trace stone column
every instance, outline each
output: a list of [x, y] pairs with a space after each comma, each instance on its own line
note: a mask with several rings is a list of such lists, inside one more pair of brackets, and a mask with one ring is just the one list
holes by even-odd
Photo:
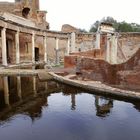
[[6, 28], [2, 28], [1, 32], [2, 46], [2, 64], [6, 66], [7, 66], [7, 52], [6, 39]]
[[3, 82], [4, 90], [4, 94], [5, 104], [9, 106], [10, 105], [9, 100], [9, 88], [8, 81], [8, 77], [3, 77]]
[[15, 35], [15, 39], [16, 51], [16, 64], [19, 64], [20, 62], [20, 54], [19, 41], [19, 31], [17, 31]]
[[100, 33], [98, 31], [96, 34], [96, 49], [100, 49]]
[[118, 42], [117, 35], [113, 35], [112, 37], [112, 41], [111, 52], [111, 63], [113, 64], [117, 64], [117, 51], [118, 47], [117, 42]]
[[110, 63], [110, 39], [111, 35], [109, 34], [107, 34], [107, 39], [106, 52], [106, 61]]
[[59, 40], [60, 39], [56, 38], [56, 49], [55, 47], [56, 51], [56, 65], [59, 65], [60, 64], [59, 55]]
[[44, 62], [47, 63], [47, 43], [46, 34], [43, 38], [44, 46]]
[[17, 93], [20, 100], [22, 99], [21, 88], [21, 77], [19, 76], [17, 76]]
[[32, 36], [32, 63], [35, 63], [35, 33], [33, 31]]
[[68, 36], [67, 46], [66, 50], [66, 54], [64, 55], [69, 55], [70, 51], [70, 40]]
[[75, 52], [76, 47], [75, 49], [76, 46], [75, 45], [76, 40], [76, 36], [74, 32], [72, 33], [71, 34], [71, 51], [72, 53]]

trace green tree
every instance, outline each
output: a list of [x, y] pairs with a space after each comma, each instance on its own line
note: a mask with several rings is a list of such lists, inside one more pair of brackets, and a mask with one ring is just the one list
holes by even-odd
[[133, 32], [133, 26], [132, 28], [131, 24], [127, 23], [124, 21], [120, 23], [118, 23], [118, 29], [117, 27], [116, 31], [121, 32]]
[[140, 25], [135, 23], [128, 23], [124, 21], [122, 22], [116, 22], [118, 21], [113, 18], [108, 16], [109, 17], [104, 18], [106, 17], [102, 18], [99, 22], [98, 19], [91, 27], [89, 31], [90, 32], [96, 32], [100, 23], [102, 22], [111, 23], [117, 32], [140, 32]]
[[91, 24], [91, 27], [89, 31], [90, 32], [96, 32], [100, 23], [100, 21], [96, 21], [92, 26]]

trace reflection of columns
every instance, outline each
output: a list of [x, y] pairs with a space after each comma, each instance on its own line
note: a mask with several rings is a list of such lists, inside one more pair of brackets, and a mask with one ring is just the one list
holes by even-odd
[[2, 64], [6, 66], [7, 64], [7, 52], [6, 39], [6, 28], [2, 28], [1, 32], [2, 46]]
[[47, 63], [47, 43], [46, 34], [43, 38], [44, 46], [44, 62]]
[[19, 31], [17, 31], [15, 35], [15, 39], [16, 51], [16, 64], [20, 63], [20, 54], [19, 41]]
[[37, 94], [36, 81], [36, 76], [34, 76], [33, 79], [33, 91], [35, 97]]
[[49, 95], [47, 96], [46, 97], [46, 102], [45, 106], [48, 106], [48, 99]]
[[70, 51], [70, 40], [68, 36], [67, 46], [66, 51], [66, 55], [69, 55]]
[[95, 94], [95, 106], [97, 111], [97, 107], [99, 106], [99, 96], [96, 96]]
[[56, 38], [56, 63], [58, 66], [60, 62], [59, 59], [59, 40], [60, 39]]
[[72, 33], [71, 34], [71, 51], [72, 53], [75, 52], [75, 48], [76, 36], [74, 32]]
[[111, 35], [109, 34], [107, 34], [107, 40], [106, 53], [106, 61], [110, 63], [110, 39]]
[[77, 109], [76, 108], [75, 95], [76, 94], [71, 94], [71, 109], [73, 110]]
[[32, 63], [36, 62], [35, 61], [35, 33], [33, 31], [32, 36]]
[[22, 99], [21, 88], [21, 77], [19, 76], [17, 76], [17, 93], [20, 100]]
[[8, 81], [8, 77], [3, 77], [4, 91], [4, 95], [5, 103], [6, 105], [10, 105], [9, 100], [9, 90]]
[[98, 33], [100, 32], [96, 33], [96, 49], [100, 49], [100, 33]]

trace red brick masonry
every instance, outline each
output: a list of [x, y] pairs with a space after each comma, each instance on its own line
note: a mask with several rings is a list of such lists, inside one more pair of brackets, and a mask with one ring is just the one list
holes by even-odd
[[81, 75], [83, 79], [88, 79], [96, 81], [100, 81], [108, 84], [115, 85], [120, 86], [118, 87], [125, 88], [135, 90], [140, 90], [140, 49], [126, 62], [121, 64], [113, 65], [112, 65], [105, 61], [101, 59], [95, 59], [93, 55], [93, 58], [92, 55], [87, 55], [87, 52], [86, 55], [82, 54], [81, 55], [77, 54], [68, 56], [65, 57], [65, 67], [76, 67], [76, 69]]

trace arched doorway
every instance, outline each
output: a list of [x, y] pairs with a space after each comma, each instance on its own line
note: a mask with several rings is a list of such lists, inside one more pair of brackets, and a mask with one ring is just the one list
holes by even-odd
[[30, 8], [26, 7], [22, 10], [22, 15], [24, 18], [28, 18], [29, 12], [30, 12]]

